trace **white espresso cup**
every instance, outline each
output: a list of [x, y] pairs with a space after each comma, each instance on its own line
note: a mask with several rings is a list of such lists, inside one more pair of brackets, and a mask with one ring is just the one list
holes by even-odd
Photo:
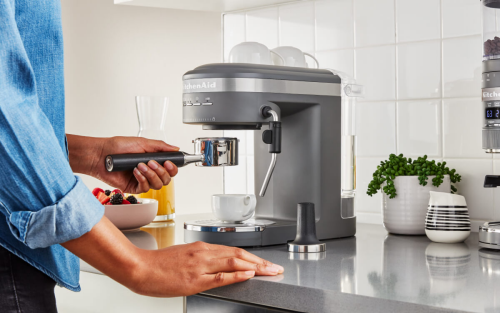
[[256, 42], [242, 42], [232, 48], [229, 54], [229, 63], [244, 63], [259, 64], [272, 65], [271, 53], [269, 49], [264, 45], [260, 43]]
[[250, 218], [254, 215], [255, 211], [256, 203], [256, 199], [255, 195], [251, 194], [216, 194], [212, 196], [212, 210], [214, 215], [216, 219], [224, 222], [233, 223], [237, 223], [242, 222]]
[[319, 68], [319, 63], [317, 59], [312, 55], [308, 53], [303, 52], [299, 49], [295, 47], [289, 46], [282, 46], [274, 48], [270, 52], [274, 53], [273, 58], [273, 63], [276, 65], [280, 65], [293, 67], [297, 67], [308, 68], [308, 65], [305, 57], [307, 56], [313, 59], [316, 65], [316, 68]]

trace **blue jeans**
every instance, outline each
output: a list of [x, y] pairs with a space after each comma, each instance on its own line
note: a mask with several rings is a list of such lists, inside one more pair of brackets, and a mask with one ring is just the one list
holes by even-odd
[[44, 274], [5, 249], [0, 246], [0, 311], [6, 313], [48, 313], [57, 312], [56, 302], [54, 293], [55, 281]]

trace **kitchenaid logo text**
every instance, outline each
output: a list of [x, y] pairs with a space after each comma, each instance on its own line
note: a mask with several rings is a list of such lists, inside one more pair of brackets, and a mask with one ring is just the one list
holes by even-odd
[[487, 98], [500, 97], [500, 92], [498, 92], [492, 91], [494, 92], [483, 92], [483, 98]]
[[186, 83], [184, 85], [184, 89], [186, 90], [197, 89], [201, 89], [216, 88], [216, 82], [204, 82], [196, 84]]

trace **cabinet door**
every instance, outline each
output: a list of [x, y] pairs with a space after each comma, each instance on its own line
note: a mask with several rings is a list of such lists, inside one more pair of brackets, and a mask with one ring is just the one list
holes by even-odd
[[207, 312], [228, 313], [266, 313], [289, 312], [296, 312], [298, 311], [293, 311], [274, 308], [263, 306], [240, 302], [226, 300], [200, 295], [194, 295], [186, 298], [186, 313], [203, 313]]

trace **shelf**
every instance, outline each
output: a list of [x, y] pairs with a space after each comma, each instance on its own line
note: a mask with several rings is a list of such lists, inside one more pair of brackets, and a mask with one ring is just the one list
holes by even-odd
[[295, 0], [114, 0], [114, 4], [137, 6], [163, 8], [199, 11], [224, 12], [235, 11], [271, 5], [293, 2], [298, 2]]

